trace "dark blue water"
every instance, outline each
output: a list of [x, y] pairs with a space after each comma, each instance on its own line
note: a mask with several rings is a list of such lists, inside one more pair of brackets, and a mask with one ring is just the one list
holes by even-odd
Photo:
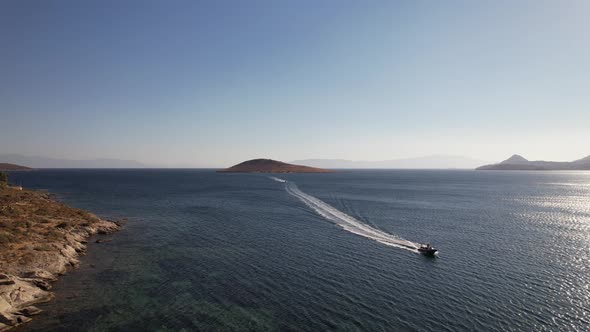
[[412, 242], [431, 242], [441, 250], [438, 258], [429, 258], [346, 231], [325, 218], [301, 200], [287, 192], [285, 185], [261, 174], [221, 174], [205, 170], [42, 170], [11, 174], [11, 179], [28, 187], [49, 190], [65, 202], [105, 217], [128, 218], [125, 228], [103, 244], [91, 243], [80, 267], [55, 283], [56, 300], [42, 307], [47, 311], [25, 327], [24, 331], [308, 331], [589, 331], [590, 324], [590, 172], [376, 171], [355, 171], [332, 174], [289, 174], [280, 177], [296, 184], [299, 189], [366, 225]]

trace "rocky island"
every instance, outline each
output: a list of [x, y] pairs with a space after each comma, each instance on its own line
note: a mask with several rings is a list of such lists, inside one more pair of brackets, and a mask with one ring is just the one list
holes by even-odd
[[530, 161], [519, 155], [515, 154], [506, 160], [496, 164], [486, 165], [476, 168], [476, 170], [552, 170], [590, 170], [590, 156], [570, 162], [540, 161]]
[[0, 171], [0, 331], [4, 331], [31, 320], [30, 316], [42, 311], [32, 305], [52, 300], [51, 283], [60, 275], [79, 264], [79, 256], [85, 252], [87, 237], [97, 233], [106, 234], [117, 230], [121, 227], [117, 223], [101, 219], [94, 215], [85, 211], [67, 206], [50, 198], [48, 194], [8, 185], [5, 174]]
[[252, 159], [254, 160], [249, 160], [219, 171], [217, 172], [226, 172], [230, 173], [234, 172], [239, 173], [330, 173], [335, 171], [319, 168], [290, 164], [270, 159]]

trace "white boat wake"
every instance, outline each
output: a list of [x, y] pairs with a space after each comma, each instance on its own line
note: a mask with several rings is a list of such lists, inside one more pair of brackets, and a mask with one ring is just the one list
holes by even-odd
[[285, 189], [292, 196], [296, 197], [326, 219], [346, 230], [350, 232], [373, 240], [386, 245], [412, 251], [417, 253], [418, 244], [372, 227], [356, 219], [315, 197], [302, 192], [295, 183], [274, 177], [269, 177], [275, 181], [285, 183]]

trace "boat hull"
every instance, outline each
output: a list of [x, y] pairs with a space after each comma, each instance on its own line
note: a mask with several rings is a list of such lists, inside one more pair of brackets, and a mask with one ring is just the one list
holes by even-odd
[[429, 256], [434, 256], [437, 251], [436, 249], [418, 249], [419, 252], [424, 255]]

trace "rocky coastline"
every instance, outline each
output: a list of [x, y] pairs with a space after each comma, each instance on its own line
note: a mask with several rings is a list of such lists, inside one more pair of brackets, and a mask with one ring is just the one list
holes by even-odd
[[119, 230], [121, 226], [117, 222], [105, 220], [85, 211], [67, 206], [51, 198], [48, 194], [0, 184], [0, 331], [5, 331], [29, 321], [31, 317], [41, 312], [34, 304], [50, 301], [54, 296], [50, 291], [52, 282], [56, 281], [58, 276], [79, 265], [79, 257], [85, 253], [88, 238], [95, 234], [107, 234]]

